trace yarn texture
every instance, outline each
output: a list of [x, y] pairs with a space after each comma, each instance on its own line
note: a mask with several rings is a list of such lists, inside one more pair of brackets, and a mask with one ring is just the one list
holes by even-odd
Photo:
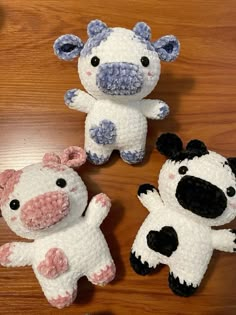
[[150, 212], [140, 228], [135, 238], [130, 255], [130, 262], [135, 272], [143, 276], [148, 274], [160, 264], [166, 264], [170, 267], [169, 280], [169, 286], [175, 294], [186, 297], [191, 295], [197, 290], [206, 271], [214, 250], [215, 249], [228, 252], [236, 252], [236, 237], [235, 230], [224, 229], [215, 231], [212, 226], [219, 226], [230, 222], [236, 217], [236, 158], [226, 158], [212, 151], [208, 150], [205, 144], [199, 140], [191, 140], [184, 149], [181, 139], [177, 135], [168, 133], [160, 136], [157, 141], [157, 149], [169, 158], [161, 168], [159, 179], [159, 190], [149, 184], [144, 184], [139, 187], [138, 197], [141, 202]]
[[[74, 146], [64, 150], [61, 156], [51, 153], [46, 153], [41, 163], [30, 165], [19, 171], [9, 170], [0, 173], [0, 205], [3, 216], [10, 229], [20, 236], [34, 241], [30, 243], [22, 242], [7, 243], [0, 247], [0, 265], [10, 267], [31, 265], [47, 299], [52, 306], [62, 308], [71, 304], [77, 296], [77, 282], [81, 277], [85, 276], [94, 284], [103, 286], [113, 280], [116, 270], [107, 244], [100, 227], [111, 207], [111, 201], [105, 194], [101, 193], [93, 197], [87, 207], [88, 195], [87, 189], [81, 178], [73, 169], [85, 163], [86, 159], [86, 154], [84, 150]], [[82, 215], [86, 209], [85, 216]]]
[[84, 44], [78, 36], [70, 34], [60, 36], [54, 43], [54, 52], [61, 60], [69, 60], [81, 56], [78, 60], [78, 71], [81, 82], [86, 92], [76, 89], [71, 89], [65, 93], [65, 103], [70, 108], [87, 113], [85, 125], [85, 148], [88, 158], [93, 164], [100, 165], [108, 161], [113, 150], [118, 150], [122, 159], [129, 164], [135, 164], [141, 162], [145, 155], [147, 128], [147, 119], [163, 119], [169, 114], [169, 106], [161, 100], [152, 100], [144, 99], [155, 87], [159, 79], [160, 73], [160, 61], [174, 61], [179, 54], [180, 44], [176, 37], [172, 35], [164, 36], [151, 43], [151, 29], [145, 22], [138, 22], [131, 31], [120, 27], [110, 28], [103, 22], [99, 20], [89, 22], [87, 29], [89, 38]]

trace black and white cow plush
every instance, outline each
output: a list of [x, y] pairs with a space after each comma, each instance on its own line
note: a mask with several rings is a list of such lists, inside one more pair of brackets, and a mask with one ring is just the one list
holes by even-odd
[[147, 184], [139, 186], [138, 197], [141, 202], [150, 212], [138, 232], [133, 245], [130, 258], [131, 265], [136, 272], [141, 275], [146, 275], [156, 268], [158, 264], [166, 264], [170, 267], [169, 280], [169, 286], [175, 294], [182, 296], [189, 296], [193, 294], [200, 284], [211, 258], [214, 249], [229, 252], [236, 252], [236, 230], [225, 229], [221, 230], [213, 230], [211, 226], [220, 226], [233, 220], [236, 215], [236, 196], [235, 192], [236, 186], [236, 158], [227, 159], [216, 153], [208, 150], [204, 143], [198, 140], [191, 140], [184, 149], [180, 138], [174, 134], [167, 133], [160, 136], [157, 142], [157, 149], [168, 158], [160, 171], [159, 180], [159, 191], [151, 185]]

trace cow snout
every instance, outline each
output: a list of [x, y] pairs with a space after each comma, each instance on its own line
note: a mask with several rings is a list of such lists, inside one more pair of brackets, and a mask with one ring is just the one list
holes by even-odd
[[221, 189], [207, 181], [193, 176], [184, 176], [178, 184], [176, 191], [176, 197], [181, 206], [197, 215], [207, 218], [216, 218], [223, 213], [227, 206], [227, 199], [224, 193]]
[[117, 62], [115, 63], [109, 63], [101, 64], [99, 67], [96, 79], [96, 83], [99, 89], [106, 94], [113, 95], [133, 95], [141, 91], [143, 83], [143, 73], [140, 71], [139, 66], [131, 63], [123, 62]]
[[47, 228], [55, 224], [63, 219], [69, 212], [69, 205], [70, 207], [68, 195], [64, 192], [55, 192], [48, 192], [33, 198], [26, 203], [24, 205], [21, 210], [20, 218], [22, 222], [25, 226], [31, 230], [37, 230]]

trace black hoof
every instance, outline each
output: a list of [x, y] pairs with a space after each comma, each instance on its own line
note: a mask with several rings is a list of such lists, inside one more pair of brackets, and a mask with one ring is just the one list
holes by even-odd
[[138, 257], [138, 259], [135, 255], [135, 253], [131, 253], [130, 256], [130, 263], [135, 272], [140, 275], [144, 275], [142, 276], [149, 274], [155, 268], [150, 268], [147, 262], [142, 263], [141, 260], [141, 256]]
[[194, 294], [198, 287], [194, 287], [193, 285], [187, 285], [185, 281], [184, 281], [183, 285], [182, 282], [181, 284], [178, 277], [175, 278], [172, 272], [171, 274], [170, 272], [168, 282], [169, 280], [169, 286], [173, 292], [177, 295], [185, 297], [192, 296], [190, 295]]
[[139, 196], [144, 193], [145, 194], [147, 194], [148, 191], [152, 191], [153, 192], [157, 189], [152, 185], [148, 184], [144, 184], [140, 186], [138, 190], [138, 194]]

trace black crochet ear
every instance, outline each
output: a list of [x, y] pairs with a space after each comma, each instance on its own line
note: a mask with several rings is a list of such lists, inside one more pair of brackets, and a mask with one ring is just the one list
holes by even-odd
[[227, 159], [227, 160], [231, 169], [235, 176], [236, 176], [236, 158], [234, 157], [230, 158]]
[[206, 146], [202, 141], [195, 139], [196, 140], [192, 140], [187, 144], [186, 149], [188, 151], [195, 154], [197, 156], [201, 156], [209, 153]]
[[178, 152], [182, 151], [183, 147], [183, 145], [181, 140], [176, 134], [168, 133], [164, 133], [166, 134], [162, 134], [157, 140], [156, 143], [156, 147], [159, 152], [169, 158], [173, 158]]

